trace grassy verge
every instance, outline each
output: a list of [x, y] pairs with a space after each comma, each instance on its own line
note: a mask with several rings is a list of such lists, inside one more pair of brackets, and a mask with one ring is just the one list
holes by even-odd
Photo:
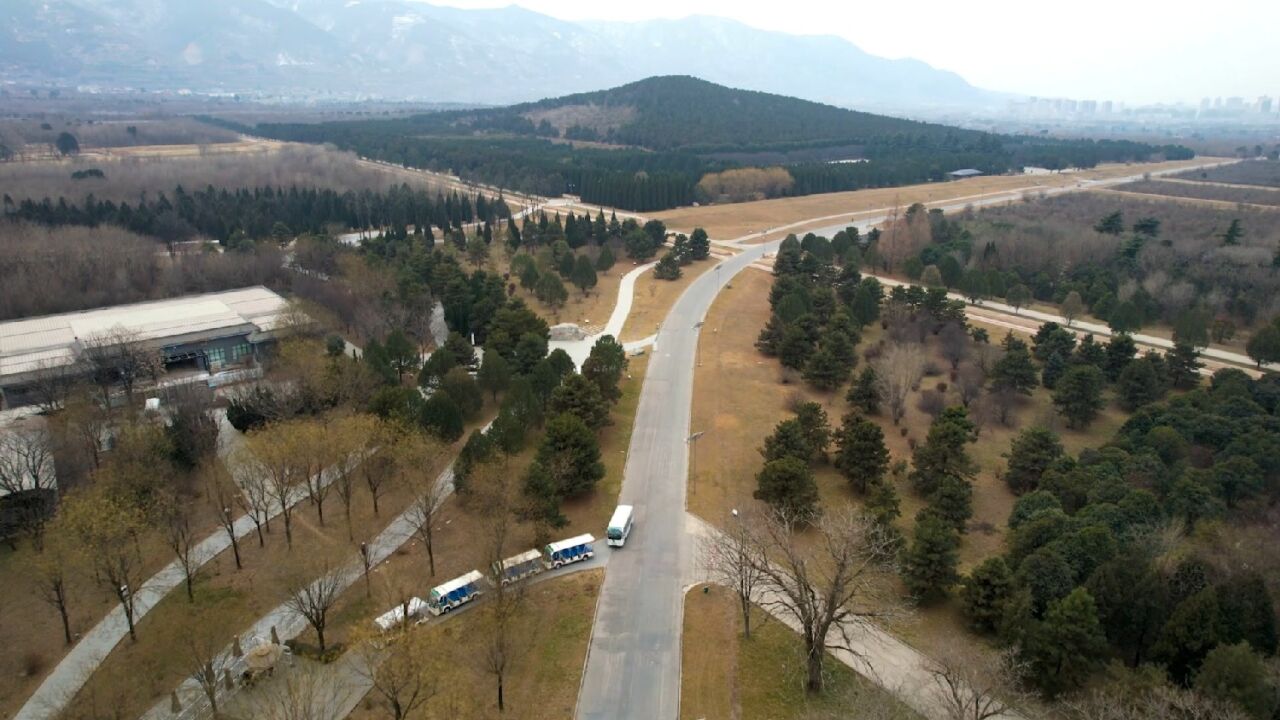
[[635, 283], [633, 300], [630, 312], [622, 330], [620, 340], [626, 342], [640, 340], [655, 334], [675, 302], [689, 285], [696, 279], [713, 268], [718, 263], [713, 258], [685, 266], [679, 279], [672, 281], [657, 279], [651, 271], [640, 276]]
[[[602, 569], [578, 573], [529, 586], [520, 623], [512, 636], [513, 659], [504, 682], [506, 714], [498, 715], [494, 680], [480, 666], [474, 639], [481, 631], [482, 615], [476, 611], [462, 614], [444, 623], [434, 623], [413, 631], [431, 634], [432, 662], [441, 669], [437, 678], [439, 693], [419, 713], [418, 717], [463, 717], [470, 718], [515, 717], [532, 720], [572, 718], [590, 634], [596, 600], [603, 577]], [[372, 720], [388, 716], [371, 695], [350, 715], [351, 720]]]
[[686, 720], [732, 718], [747, 720], [772, 720], [869, 717], [882, 718], [918, 718], [914, 712], [834, 658], [827, 662], [826, 692], [811, 698], [804, 690], [804, 658], [799, 636], [779, 622], [768, 620], [762, 610], [754, 609], [752, 638], [743, 639], [741, 617], [734, 597], [728, 590], [718, 587], [696, 586], [686, 596], [682, 657], [681, 718]]

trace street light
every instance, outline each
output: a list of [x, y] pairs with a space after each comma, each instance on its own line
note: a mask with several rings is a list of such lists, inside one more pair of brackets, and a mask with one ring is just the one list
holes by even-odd
[[705, 431], [698, 431], [687, 438], [686, 442], [690, 447], [691, 469], [691, 476], [693, 480], [693, 492], [696, 493], [696, 443], [705, 433]]

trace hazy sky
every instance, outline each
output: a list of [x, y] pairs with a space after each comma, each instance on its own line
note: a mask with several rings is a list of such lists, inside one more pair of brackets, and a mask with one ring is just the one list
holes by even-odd
[[[638, 20], [703, 14], [733, 18], [757, 27], [799, 34], [836, 34], [871, 53], [892, 58], [913, 57], [958, 73], [973, 84], [990, 89], [1038, 95], [1148, 102], [1175, 100], [1198, 101], [1200, 97], [1241, 95], [1251, 100], [1260, 95], [1280, 95], [1280, 0], [1072, 0], [1052, 2], [1029, 0], [904, 0], [871, 2], [816, 0], [521, 0], [518, 5], [562, 19]], [[512, 4], [504, 0], [430, 0], [435, 3], [466, 7], [497, 7]]]

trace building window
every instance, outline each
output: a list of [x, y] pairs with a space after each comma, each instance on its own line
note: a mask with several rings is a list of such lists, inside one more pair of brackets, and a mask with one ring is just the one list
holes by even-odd
[[207, 361], [210, 367], [221, 366], [226, 362], [225, 357], [225, 352], [224, 348], [212, 348], [207, 351], [206, 356]]
[[240, 343], [232, 348], [232, 363], [241, 359], [252, 355], [252, 348], [250, 344], [246, 343]]

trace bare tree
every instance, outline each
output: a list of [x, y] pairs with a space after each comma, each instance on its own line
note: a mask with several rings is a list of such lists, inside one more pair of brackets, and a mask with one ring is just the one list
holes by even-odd
[[326, 646], [325, 631], [328, 625], [329, 613], [343, 589], [342, 569], [325, 556], [315, 562], [306, 564], [318, 572], [296, 578], [289, 584], [286, 605], [293, 611], [306, 620], [316, 632], [320, 651], [324, 651]]
[[703, 538], [701, 545], [703, 563], [712, 582], [731, 588], [737, 597], [743, 621], [744, 637], [751, 638], [751, 609], [758, 601], [764, 580], [764, 576], [760, 569], [766, 561], [757, 554], [763, 549], [753, 542], [754, 538], [746, 524], [747, 520], [736, 511], [728, 529], [716, 536]]
[[303, 478], [309, 500], [316, 507], [319, 524], [324, 527], [324, 502], [331, 488], [325, 477], [327, 468], [338, 459], [332, 445], [333, 439], [327, 421], [299, 420], [288, 424], [297, 453], [295, 460], [299, 473]]
[[968, 357], [972, 341], [964, 325], [959, 322], [948, 322], [938, 334], [943, 357], [949, 361], [953, 370], [957, 369], [961, 361]]
[[79, 364], [50, 361], [38, 362], [32, 385], [32, 391], [42, 412], [51, 414], [63, 409], [84, 369]]
[[940, 697], [949, 720], [985, 720], [1002, 716], [1013, 709], [1009, 701], [1023, 697], [1018, 685], [1025, 673], [1025, 667], [1018, 658], [1016, 649], [1009, 648], [997, 653], [961, 650], [962, 643], [953, 643], [928, 659], [926, 668], [942, 691]]
[[876, 379], [883, 397], [889, 406], [892, 422], [897, 425], [905, 413], [907, 397], [923, 376], [925, 365], [925, 356], [919, 345], [911, 344], [889, 344], [876, 362]]
[[1118, 686], [1092, 690], [1078, 697], [1067, 699], [1060, 704], [1063, 715], [1071, 720], [1163, 720], [1171, 717], [1180, 720], [1247, 720], [1250, 716], [1235, 704], [1209, 698], [1195, 692], [1166, 685], [1135, 692]]
[[225, 628], [234, 621], [226, 609], [211, 611], [207, 608], [193, 608], [188, 615], [182, 639], [185, 648], [185, 664], [192, 677], [199, 685], [209, 703], [214, 718], [219, 718], [219, 690], [236, 659], [226, 648]]
[[135, 621], [135, 598], [142, 589], [142, 560], [138, 550], [140, 537], [147, 531], [146, 518], [140, 510], [126, 504], [112, 494], [102, 484], [79, 492], [65, 502], [61, 513], [66, 519], [68, 527], [78, 540], [80, 553], [93, 568], [95, 578], [118, 599], [124, 613], [131, 639], [136, 641]]
[[69, 617], [69, 579], [72, 575], [74, 554], [68, 542], [65, 529], [57, 528], [46, 544], [43, 552], [31, 556], [30, 577], [35, 587], [37, 596], [57, 611], [61, 621], [65, 643], [69, 646], [73, 643]]
[[354, 540], [351, 512], [359, 466], [368, 458], [372, 441], [377, 433], [377, 418], [366, 414], [358, 414], [342, 420], [331, 427], [330, 439], [333, 456], [334, 485], [343, 504], [349, 540]]
[[393, 720], [404, 720], [435, 697], [439, 690], [437, 670], [430, 661], [432, 649], [425, 633], [412, 629], [406, 619], [399, 631], [384, 633], [372, 632], [355, 643], [358, 656], [357, 671], [368, 683], [372, 691], [380, 700]]
[[52, 513], [57, 484], [54, 462], [52, 437], [44, 427], [29, 427], [24, 429], [11, 429], [0, 431], [0, 491], [15, 497], [26, 497], [28, 501], [15, 505], [18, 521], [23, 531], [30, 539], [37, 552], [42, 548], [45, 521]]
[[242, 569], [242, 563], [236, 526], [236, 517], [232, 509], [239, 502], [238, 498], [240, 494], [232, 478], [219, 467], [206, 470], [207, 484], [207, 494], [213, 500], [218, 523], [226, 534], [232, 549], [236, 570]]
[[[772, 511], [753, 524], [744, 524], [750, 543], [758, 549], [754, 556], [759, 559], [757, 568], [762, 577], [760, 605], [770, 613], [791, 619], [800, 629], [806, 664], [806, 692], [819, 694], [824, 688], [824, 663], [828, 649], [842, 649], [860, 657], [854, 638], [857, 633], [872, 628], [873, 619], [894, 614], [897, 603], [891, 586], [895, 575], [896, 542], [881, 525], [846, 507], [825, 511], [820, 518]], [[798, 527], [813, 528], [802, 541], [798, 536]]]
[[451, 489], [447, 484], [438, 482], [438, 478], [428, 472], [442, 451], [440, 444], [420, 433], [410, 433], [398, 441], [393, 449], [399, 473], [414, 491], [414, 499], [407, 511], [407, 517], [415, 534], [422, 543], [427, 554], [430, 576], [435, 577], [434, 530], [441, 508]]
[[184, 499], [171, 495], [160, 501], [157, 511], [163, 521], [166, 543], [173, 552], [183, 572], [185, 589], [189, 602], [194, 602], [194, 576], [199, 567], [194, 551], [198, 541], [192, 525], [190, 504]]
[[473, 469], [469, 480], [475, 496], [485, 509], [484, 522], [484, 561], [492, 587], [492, 595], [483, 608], [481, 627], [483, 646], [478, 656], [481, 668], [495, 680], [498, 709], [500, 713], [506, 710], [505, 681], [512, 662], [521, 657], [523, 649], [515, 633], [523, 611], [526, 583], [503, 583], [503, 561], [507, 556], [515, 523], [519, 491], [508, 466], [502, 462], [491, 462]]
[[986, 380], [986, 375], [981, 368], [974, 364], [966, 364], [958, 369], [955, 386], [962, 404], [967, 408], [980, 397], [985, 386]]
[[249, 472], [265, 481], [264, 485], [274, 510], [278, 510], [283, 521], [288, 546], [292, 548], [292, 517], [294, 504], [299, 498], [299, 481], [307, 470], [300, 463], [300, 441], [289, 423], [273, 423], [251, 433], [247, 436], [245, 450], [240, 461], [246, 463]]
[[83, 344], [82, 357], [89, 369], [90, 374], [102, 395], [104, 407], [111, 408], [111, 389], [117, 383], [125, 393], [127, 403], [132, 409], [136, 384], [145, 379], [156, 380], [163, 371], [164, 365], [162, 355], [143, 340], [140, 335], [121, 326], [118, 326], [85, 339]]
[[379, 513], [379, 499], [389, 491], [395, 475], [395, 463], [390, 449], [383, 448], [372, 452], [361, 465], [361, 470], [366, 486], [369, 491], [375, 516]]
[[310, 662], [300, 661], [268, 685], [260, 696], [261, 701], [253, 708], [254, 716], [263, 720], [340, 720], [353, 690], [339, 675], [324, 666]]
[[260, 547], [265, 547], [264, 531], [270, 533], [271, 501], [272, 495], [270, 482], [260, 463], [249, 448], [243, 446], [232, 456], [231, 469], [235, 483], [240, 491], [233, 494], [235, 501], [254, 523]]

